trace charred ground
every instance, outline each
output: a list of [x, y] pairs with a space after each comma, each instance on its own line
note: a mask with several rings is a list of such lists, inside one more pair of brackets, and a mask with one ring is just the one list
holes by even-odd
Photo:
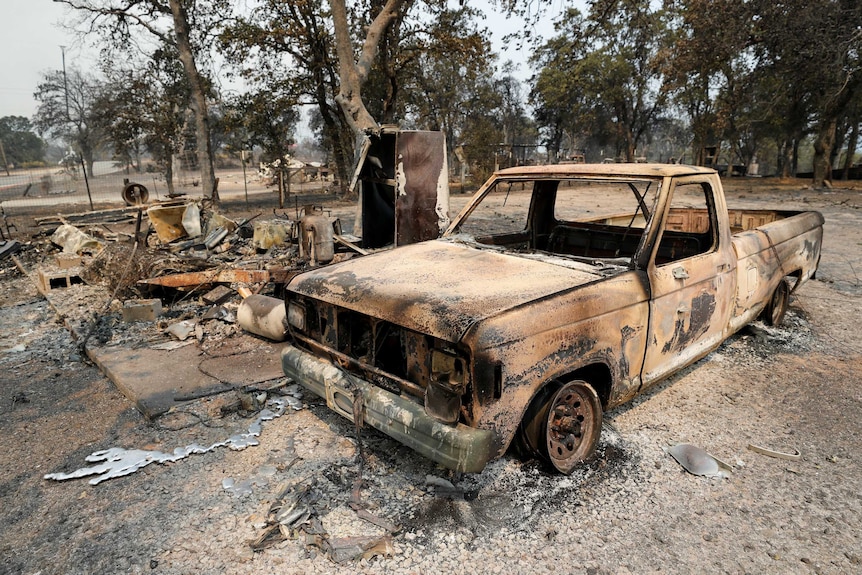
[[[6, 259], [0, 274], [0, 431], [6, 439], [0, 458], [0, 570], [4, 573], [354, 573], [421, 573], [434, 572], [547, 573], [742, 572], [849, 573], [862, 565], [862, 464], [859, 460], [862, 357], [857, 328], [862, 322], [862, 283], [856, 272], [862, 265], [862, 190], [811, 191], [796, 183], [741, 179], [724, 182], [732, 206], [818, 209], [827, 219], [819, 277], [794, 296], [785, 326], [747, 328], [696, 365], [607, 415], [598, 457], [567, 478], [550, 474], [538, 464], [507, 457], [493, 463], [481, 474], [455, 477], [373, 430], [357, 430], [307, 395], [304, 408], [264, 424], [260, 445], [241, 451], [216, 450], [168, 465], [152, 465], [131, 475], [90, 487], [85, 479], [49, 483], [43, 474], [82, 468], [89, 453], [111, 447], [169, 450], [194, 442], [210, 444], [247, 427], [254, 414], [235, 413], [210, 419], [206, 399], [154, 422], [147, 422], [96, 368], [84, 362], [73, 338], [30, 282]], [[397, 525], [389, 555], [339, 564], [305, 538], [286, 539], [253, 553], [248, 544], [264, 529], [267, 510], [283, 485], [309, 485], [309, 506], [330, 537], [381, 536], [383, 529], [357, 517], [350, 494], [361, 475], [361, 497], [368, 511]], [[729, 479], [710, 479], [687, 474], [663, 450], [679, 441], [696, 444], [735, 467]], [[749, 443], [803, 453], [800, 462], [768, 458], [746, 449]], [[32, 264], [50, 255], [39, 241], [32, 241], [20, 256]], [[251, 494], [236, 495], [222, 488], [224, 478], [250, 482]], [[84, 286], [75, 286], [84, 316], [92, 313]]]

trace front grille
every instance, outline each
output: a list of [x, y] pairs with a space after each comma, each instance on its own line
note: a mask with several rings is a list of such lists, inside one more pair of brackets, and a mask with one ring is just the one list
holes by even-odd
[[430, 337], [383, 320], [315, 300], [304, 299], [306, 322], [305, 334], [297, 334], [297, 343], [311, 351], [324, 351], [334, 355], [333, 359], [343, 364], [339, 359], [349, 358], [349, 365], [342, 365], [352, 371], [361, 373], [364, 378], [394, 393], [405, 391], [421, 399], [430, 374], [430, 351], [432, 344]]

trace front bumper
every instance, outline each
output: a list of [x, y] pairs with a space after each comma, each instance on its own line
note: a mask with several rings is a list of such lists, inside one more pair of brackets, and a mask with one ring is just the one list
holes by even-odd
[[454, 470], [464, 472], [479, 472], [484, 468], [491, 456], [492, 433], [488, 430], [476, 429], [460, 423], [453, 427], [437, 421], [425, 413], [424, 407], [372, 384], [354, 375], [349, 375], [332, 363], [288, 344], [282, 352], [282, 364], [285, 375], [326, 400], [331, 409], [352, 421], [354, 417], [354, 397], [362, 397], [363, 421], [432, 460]]

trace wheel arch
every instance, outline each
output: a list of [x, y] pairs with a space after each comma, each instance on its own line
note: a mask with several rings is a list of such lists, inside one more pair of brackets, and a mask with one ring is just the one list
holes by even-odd
[[608, 365], [600, 361], [594, 361], [560, 374], [550, 376], [536, 386], [531, 397], [520, 416], [517, 426], [506, 444], [506, 448], [514, 447], [518, 455], [542, 458], [537, 434], [540, 430], [536, 426], [538, 421], [543, 417], [543, 407], [548, 399], [559, 389], [569, 383], [580, 381], [589, 385], [594, 390], [599, 401], [599, 418], [606, 409], [610, 400], [613, 381], [613, 375]]
[[[607, 410], [613, 385], [613, 377], [610, 368], [604, 362], [594, 362], [578, 368], [563, 375], [553, 378], [559, 382], [566, 383], [577, 380], [581, 380], [591, 385], [595, 390], [599, 397], [603, 410]], [[539, 387], [544, 387], [547, 383]]]

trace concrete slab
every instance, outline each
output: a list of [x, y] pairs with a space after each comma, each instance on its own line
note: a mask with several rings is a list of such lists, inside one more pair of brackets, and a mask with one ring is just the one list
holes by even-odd
[[276, 344], [245, 335], [223, 341], [219, 346], [205, 352], [195, 343], [172, 350], [161, 350], [148, 348], [106, 347], [87, 344], [87, 354], [117, 387], [149, 419], [155, 418], [172, 408], [194, 399], [284, 377], [280, 361], [281, 351], [285, 344]]
[[[205, 341], [205, 349], [197, 342], [171, 349], [155, 349], [151, 347], [111, 346], [100, 345], [95, 338], [87, 342], [85, 349], [87, 355], [117, 387], [149, 419], [155, 418], [173, 408], [194, 399], [232, 390], [238, 387], [250, 386], [284, 378], [281, 363], [281, 352], [286, 344], [273, 342], [244, 333], [216, 343]], [[34, 283], [65, 323], [75, 339], [80, 342], [85, 336], [87, 326], [70, 320], [74, 314], [63, 310], [64, 302], [59, 293], [64, 290], [51, 291], [49, 286], [43, 287], [42, 276], [30, 274], [17, 258], [15, 263]], [[106, 289], [92, 300], [105, 302], [109, 296]], [[69, 269], [60, 274], [65, 278]]]

